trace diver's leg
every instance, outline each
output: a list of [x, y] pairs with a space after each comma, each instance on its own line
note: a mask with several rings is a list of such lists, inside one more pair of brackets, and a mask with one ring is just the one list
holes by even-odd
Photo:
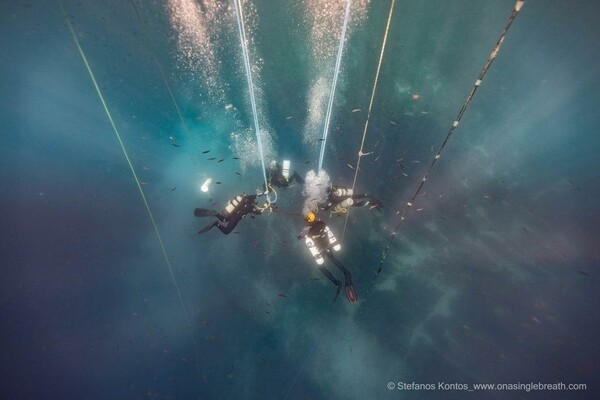
[[369, 209], [375, 208], [382, 212], [381, 206], [381, 202], [377, 199], [373, 197], [368, 194], [358, 194], [351, 196], [354, 201], [353, 206], [358, 207], [369, 206]]
[[218, 225], [220, 223], [217, 221], [215, 221], [205, 227], [199, 231], [197, 232], [200, 234], [207, 232], [213, 228], [214, 227]]
[[326, 268], [321, 266], [322, 267], [318, 267], [322, 274], [326, 276], [336, 287], [336, 294], [334, 298], [333, 302], [335, 302], [339, 294], [341, 286], [341, 282], [334, 277]]
[[339, 260], [337, 260], [331, 252], [328, 252], [327, 255], [330, 260], [344, 273], [345, 281], [345, 289], [347, 298], [350, 303], [355, 303], [357, 300], [357, 296], [355, 290], [353, 286], [352, 277], [350, 273], [343, 265]]
[[355, 194], [350, 197], [354, 200], [353, 206], [356, 207], [361, 207], [369, 204], [369, 195], [367, 194]]
[[226, 235], [227, 235], [233, 231], [238, 223], [241, 219], [242, 218], [237, 215], [236, 216], [230, 217], [230, 218], [226, 226], [220, 223], [217, 226], [222, 233]]
[[295, 171], [294, 172], [289, 180], [291, 183], [295, 178], [298, 183], [303, 184], [305, 183], [304, 179]]
[[212, 210], [205, 209], [201, 208], [196, 208], [194, 211], [194, 215], [197, 217], [216, 216], [218, 215], [216, 211]]

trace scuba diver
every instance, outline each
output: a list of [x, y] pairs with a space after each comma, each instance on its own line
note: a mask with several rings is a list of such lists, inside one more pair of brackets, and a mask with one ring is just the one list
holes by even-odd
[[341, 286], [341, 282], [334, 277], [327, 268], [323, 267], [324, 261], [323, 255], [325, 255], [343, 272], [345, 279], [345, 292], [349, 303], [356, 303], [357, 296], [353, 286], [352, 279], [350, 272], [343, 266], [341, 262], [334, 257], [333, 251], [338, 251], [342, 248], [333, 234], [322, 220], [318, 220], [315, 212], [309, 211], [305, 219], [309, 225], [303, 229], [297, 239], [305, 239], [306, 244], [317, 263], [322, 274], [326, 276], [336, 287], [336, 293], [333, 302], [335, 302], [339, 294]]
[[222, 233], [226, 235], [233, 231], [238, 223], [249, 214], [260, 215], [267, 208], [269, 204], [267, 203], [261, 208], [257, 206], [256, 201], [258, 195], [247, 195], [243, 194], [236, 196], [228, 202], [224, 209], [219, 214], [217, 211], [199, 208], [194, 209], [194, 215], [197, 217], [215, 216], [218, 220], [213, 222], [202, 229], [197, 233], [201, 234], [207, 232], [216, 226]]
[[304, 184], [304, 179], [295, 171], [290, 175], [290, 160], [283, 160], [283, 166], [274, 161], [271, 162], [268, 175], [268, 182], [270, 186], [283, 188], [287, 188], [291, 182], [295, 179], [299, 184]]
[[346, 213], [349, 206], [358, 207], [369, 206], [369, 210], [375, 208], [381, 212], [382, 205], [380, 201], [366, 193], [364, 194], [355, 194], [351, 188], [335, 187], [332, 185], [328, 190], [328, 194], [326, 202], [319, 204], [319, 208], [326, 211], [330, 211], [333, 213]]

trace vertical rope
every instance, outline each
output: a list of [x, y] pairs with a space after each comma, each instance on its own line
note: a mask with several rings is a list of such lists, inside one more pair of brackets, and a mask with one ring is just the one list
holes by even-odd
[[[375, 93], [377, 88], [380, 71], [385, 50], [388, 34], [395, 3], [395, 0], [392, 0], [389, 11], [384, 36], [374, 82], [371, 95], [366, 119], [363, 131], [362, 139], [360, 147], [352, 185], [352, 191], [354, 192], [356, 182], [362, 156], [365, 155], [363, 152], [365, 140], [373, 105]], [[344, 237], [351, 207], [349, 207], [346, 216], [342, 236], [342, 241]]]
[[[262, 164], [262, 169], [265, 186], [265, 190], [269, 187], [267, 178], [260, 130], [259, 129], [258, 118], [253, 83], [251, 73], [251, 67], [247, 47], [247, 41], [245, 32], [245, 28], [243, 20], [243, 12], [241, 2], [241, 0], [234, 0], [234, 3], [239, 31], [243, 58], [245, 67], [253, 117], [260, 159]], [[267, 200], [270, 202], [269, 194], [267, 192]]]
[[[118, 141], [122, 151], [139, 191], [158, 240], [165, 261], [168, 267], [172, 281], [176, 289], [182, 310], [183, 310], [188, 327], [192, 328], [192, 323], [186, 310], [179, 286], [173, 272], [172, 266], [165, 247], [154, 217], [141, 185], [140, 181], [135, 171], [135, 169], [112, 117], [100, 88], [96, 80], [95, 76], [86, 56], [80, 44], [71, 22], [61, 0], [60, 5], [70, 32], [99, 98], [112, 128]], [[193, 347], [196, 358], [196, 366], [198, 369], [198, 354], [194, 338], [192, 333], [192, 339]]]
[[[379, 275], [392, 243], [405, 219], [406, 216], [426, 182], [434, 166], [438, 160], [448, 141], [458, 126], [463, 116], [471, 101], [482, 82], [484, 77], [497, 55], [509, 29], [524, 4], [524, 0], [518, 0], [515, 5], [511, 14], [502, 32], [485, 64], [448, 132], [442, 144], [430, 164], [426, 172], [419, 185], [404, 207], [400, 219], [396, 225], [395, 228], [382, 252], [382, 256], [380, 260], [378, 269], [367, 291], [370, 289]], [[399, 210], [396, 214], [400, 214]]]

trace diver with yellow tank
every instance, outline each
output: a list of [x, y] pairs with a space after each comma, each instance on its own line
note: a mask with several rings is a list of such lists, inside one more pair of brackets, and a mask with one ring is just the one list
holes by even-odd
[[324, 275], [336, 286], [336, 294], [333, 301], [335, 302], [339, 294], [341, 287], [341, 282], [335, 278], [327, 268], [323, 266], [325, 261], [323, 256], [327, 256], [328, 259], [341, 270], [344, 275], [345, 281], [345, 292], [349, 303], [356, 303], [357, 296], [353, 286], [352, 279], [350, 272], [345, 268], [341, 262], [334, 257], [333, 252], [341, 250], [341, 246], [331, 231], [327, 226], [324, 221], [318, 219], [316, 214], [312, 211], [309, 211], [306, 216], [306, 221], [309, 225], [304, 228], [297, 239], [304, 239], [309, 250], [314, 257], [320, 271]]

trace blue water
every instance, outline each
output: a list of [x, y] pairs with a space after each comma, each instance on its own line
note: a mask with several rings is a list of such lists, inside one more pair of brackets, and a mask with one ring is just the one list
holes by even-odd
[[[0, 196], [1, 208], [0, 393], [4, 399], [158, 398], [163, 399], [566, 399], [599, 399], [598, 365], [599, 359], [600, 174], [599, 3], [592, 1], [563, 2], [527, 0], [480, 88], [394, 242], [377, 280], [368, 293], [383, 250], [403, 206], [416, 188], [498, 38], [515, 3], [507, 0], [396, 1], [367, 138], [356, 188], [382, 199], [384, 211], [352, 209], [339, 258], [353, 275], [360, 302], [350, 306], [342, 296], [333, 304], [334, 287], [316, 269], [306, 246], [295, 238], [303, 226], [301, 186], [279, 191], [278, 211], [240, 222], [235, 234], [195, 233], [210, 221], [193, 218], [194, 207], [220, 208], [235, 194], [255, 192], [262, 180], [233, 4], [188, 1], [136, 2], [141, 23], [130, 1], [65, 1], [64, 6], [96, 78], [153, 214], [183, 301], [179, 296], [141, 195], [57, 2], [6, 1], [0, 2]], [[316, 167], [343, 12], [343, 3], [243, 1], [266, 162], [288, 159], [301, 175]], [[335, 183], [351, 185], [366, 115], [389, 5], [388, 1], [354, 1], [341, 67], [323, 165]], [[496, 391], [388, 390], [387, 383], [535, 383], [587, 384], [586, 391]], [[333, 232], [341, 237], [345, 219], [324, 215]], [[221, 182], [206, 195], [198, 189], [207, 176]], [[164, 71], [183, 119], [176, 111], [155, 59]]]

